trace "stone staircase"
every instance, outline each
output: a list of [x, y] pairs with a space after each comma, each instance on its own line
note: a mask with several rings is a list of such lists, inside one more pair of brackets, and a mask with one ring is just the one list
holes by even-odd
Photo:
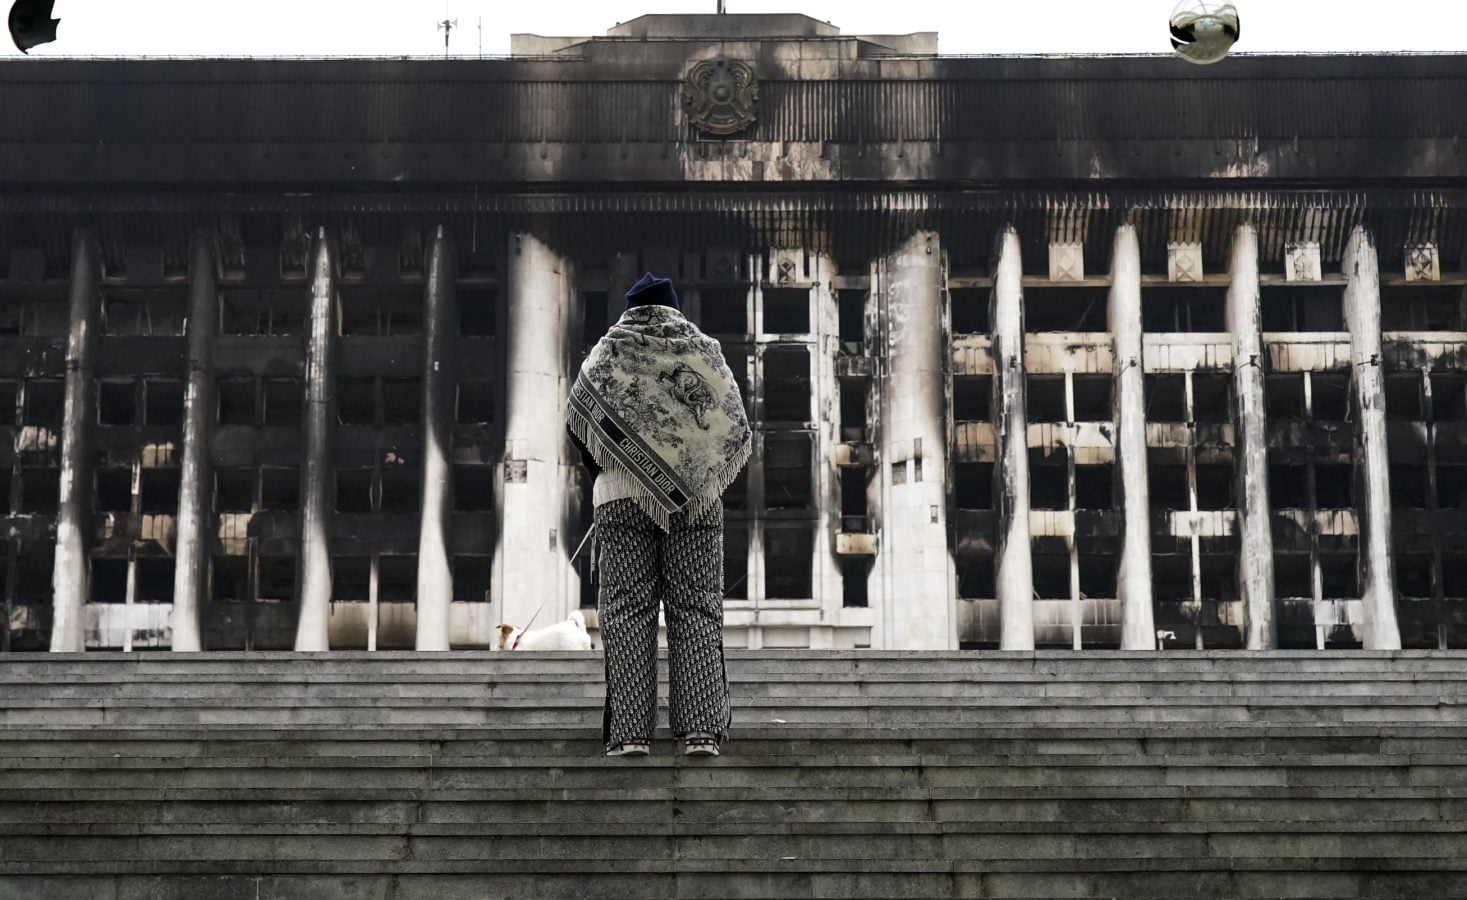
[[599, 653], [163, 653], [15, 654], [0, 658], [0, 896], [4, 900], [481, 900], [486, 898], [1041, 897], [1467, 897], [1467, 654], [1452, 651], [899, 653], [864, 651], [729, 651], [736, 723], [724, 755], [713, 760], [676, 757], [664, 730], [649, 759], [605, 759], [599, 747], [603, 668]]

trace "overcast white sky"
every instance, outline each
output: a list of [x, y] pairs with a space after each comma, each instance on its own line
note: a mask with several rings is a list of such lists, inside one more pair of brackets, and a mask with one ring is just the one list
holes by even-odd
[[[57, 42], [32, 49], [32, 56], [255, 55], [426, 55], [443, 53], [443, 37], [434, 24], [447, 16], [460, 22], [449, 46], [452, 55], [479, 54], [481, 21], [483, 54], [508, 54], [510, 34], [599, 35], [615, 23], [646, 13], [714, 12], [714, 0], [316, 0], [56, 0], [55, 15], [62, 20]], [[846, 34], [938, 31], [942, 53], [1168, 53], [1167, 22], [1176, 0], [941, 0], [919, 4], [894, 0], [727, 0], [728, 12], [799, 12], [834, 23]], [[1235, 52], [1467, 51], [1467, 0], [1235, 0], [1242, 20], [1242, 38]], [[13, 45], [1, 40], [0, 55], [19, 56]]]

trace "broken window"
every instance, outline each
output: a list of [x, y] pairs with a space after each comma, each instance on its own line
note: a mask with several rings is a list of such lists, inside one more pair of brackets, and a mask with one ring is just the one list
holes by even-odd
[[1279, 464], [1269, 464], [1268, 470], [1269, 500], [1274, 509], [1301, 508], [1309, 506], [1307, 486], [1307, 467], [1303, 465]]
[[991, 329], [989, 318], [989, 291], [984, 289], [959, 288], [949, 290], [951, 308], [952, 332], [956, 334], [989, 334]]
[[489, 603], [489, 597], [491, 579], [491, 558], [487, 556], [456, 555], [452, 558], [453, 602]]
[[262, 600], [289, 601], [294, 599], [296, 568], [296, 561], [294, 557], [260, 556], [257, 562], [257, 597]]
[[333, 556], [331, 560], [332, 589], [331, 594], [331, 602], [367, 602], [370, 598], [370, 558], [363, 556]]
[[91, 579], [89, 587], [89, 603], [124, 603], [126, 599], [129, 566], [127, 558], [116, 558], [98, 557], [91, 560]]
[[269, 510], [296, 510], [299, 503], [299, 484], [300, 474], [297, 468], [261, 467], [260, 471], [261, 487], [261, 508]]
[[1198, 572], [1202, 597], [1225, 602], [1238, 598], [1236, 563], [1236, 557], [1205, 554], [1199, 557], [1199, 568]]
[[21, 502], [19, 512], [28, 514], [43, 513], [55, 514], [59, 504], [59, 469], [50, 467], [27, 467], [22, 468], [21, 489]]
[[94, 504], [96, 511], [106, 513], [129, 513], [132, 508], [132, 477], [133, 473], [131, 468], [101, 468], [96, 470]]
[[347, 425], [372, 425], [375, 421], [376, 399], [376, 380], [372, 378], [337, 378], [336, 410], [339, 423]]
[[339, 512], [348, 513], [369, 513], [373, 511], [373, 497], [374, 491], [373, 470], [369, 468], [337, 468], [334, 479], [336, 496], [334, 508]]
[[1441, 570], [1444, 596], [1454, 598], [1467, 598], [1467, 554], [1443, 552], [1442, 557], [1442, 565]]
[[1066, 287], [1062, 288], [1027, 288], [1024, 292], [1024, 327], [1026, 332], [1103, 332], [1107, 330], [1108, 288], [1102, 287]]
[[1235, 480], [1232, 466], [1224, 464], [1206, 464], [1198, 463], [1195, 468], [1197, 504], [1199, 510], [1225, 510], [1234, 507], [1233, 492]]
[[264, 424], [268, 426], [299, 426], [301, 421], [303, 398], [302, 394], [303, 386], [300, 381], [293, 379], [265, 379], [263, 387], [264, 399]]
[[382, 423], [388, 426], [414, 424], [420, 421], [423, 407], [423, 398], [422, 383], [419, 379], [409, 378], [384, 378], [381, 385], [382, 397]]
[[1068, 497], [1069, 478], [1068, 473], [1068, 449], [1063, 447], [1029, 449], [1030, 500], [1032, 509], [1062, 510], [1069, 508]]
[[810, 332], [810, 293], [809, 289], [784, 288], [767, 288], [762, 291], [763, 308], [764, 334], [801, 334]]
[[1031, 560], [1034, 595], [1040, 599], [1070, 599], [1070, 558], [1066, 555], [1035, 552], [1031, 552]]
[[1442, 509], [1467, 509], [1467, 466], [1461, 465], [1438, 463], [1436, 469], [1437, 506]]
[[1108, 422], [1112, 420], [1112, 381], [1109, 375], [1077, 375], [1072, 375], [1072, 383], [1074, 410], [1074, 422]]
[[1286, 286], [1270, 285], [1261, 288], [1262, 332], [1339, 332], [1345, 330], [1342, 305], [1343, 295], [1337, 285], [1304, 286]]
[[106, 426], [132, 426], [137, 424], [136, 411], [136, 385], [133, 380], [126, 381], [101, 381], [98, 385], [98, 414], [99, 424]]
[[864, 441], [866, 437], [866, 415], [867, 385], [864, 379], [843, 378], [838, 380], [840, 396], [840, 424], [842, 441]]
[[1164, 374], [1160, 375], [1146, 374], [1143, 379], [1146, 408], [1145, 417], [1147, 421], [1164, 422], [1183, 422], [1187, 420], [1185, 412], [1185, 375], [1177, 374]]
[[1142, 291], [1142, 327], [1144, 332], [1226, 332], [1226, 287], [1180, 286], [1147, 286]]
[[803, 433], [765, 433], [764, 438], [764, 455], [765, 507], [769, 509], [804, 509], [810, 507], [812, 491], [811, 435]]
[[378, 559], [378, 593], [379, 603], [412, 603], [416, 597], [417, 581], [417, 556], [382, 555]]
[[492, 466], [482, 465], [462, 465], [453, 467], [453, 483], [454, 509], [461, 511], [482, 512], [487, 511], [491, 512], [495, 509], [494, 486], [494, 471]]
[[230, 468], [217, 468], [215, 472], [215, 509], [221, 513], [244, 513], [252, 511], [254, 504], [255, 473], [252, 469]]
[[865, 308], [867, 292], [863, 290], [845, 289], [837, 292], [838, 320], [839, 338], [845, 351], [854, 354], [861, 354], [865, 340]]
[[1153, 509], [1187, 510], [1191, 508], [1186, 465], [1178, 464], [1149, 464], [1147, 468], [1149, 502]]
[[1318, 463], [1314, 465], [1316, 492], [1316, 509], [1353, 508], [1353, 468], [1350, 464]]
[[54, 300], [44, 299], [27, 301], [23, 308], [23, 334], [40, 337], [66, 337], [69, 332], [69, 311], [68, 302], [64, 299], [59, 298]]
[[1349, 418], [1348, 402], [1349, 392], [1348, 376], [1330, 373], [1310, 373], [1311, 417], [1314, 421], [1343, 421]]
[[1398, 556], [1396, 569], [1398, 589], [1401, 596], [1415, 598], [1429, 598], [1433, 596], [1432, 587], [1432, 577], [1433, 565], [1431, 553], [1402, 553]]
[[1387, 374], [1384, 379], [1384, 389], [1387, 418], [1392, 420], [1421, 421], [1425, 419], [1422, 401], [1422, 378], [1419, 372]]
[[120, 336], [166, 336], [183, 334], [187, 305], [187, 287], [179, 286], [142, 290], [138, 289], [112, 288], [105, 291], [103, 320], [106, 334]]
[[[469, 337], [489, 337], [497, 334], [498, 300], [497, 291], [491, 287], [459, 287], [456, 292], [456, 297], [459, 314], [459, 335]], [[603, 303], [603, 318], [606, 316]]]
[[1198, 423], [1225, 423], [1230, 420], [1231, 392], [1231, 379], [1228, 375], [1192, 373], [1193, 404], [1193, 420]]
[[953, 388], [954, 419], [960, 421], [991, 421], [992, 381], [991, 376], [953, 376]]
[[583, 291], [581, 295], [583, 311], [582, 330], [582, 345], [593, 345], [609, 330], [610, 324], [609, 300], [607, 291]]
[[1463, 405], [1467, 397], [1467, 377], [1456, 372], [1432, 372], [1429, 377], [1430, 381], [1432, 414], [1435, 421], [1447, 421], [1460, 420], [1467, 416], [1467, 405]]
[[184, 401], [184, 385], [180, 380], [146, 380], [143, 385], [145, 407], [144, 424], [153, 427], [176, 427], [182, 425]]
[[747, 502], [748, 466], [746, 466], [729, 485], [723, 495], [723, 505], [726, 510], [742, 510], [746, 508]]
[[379, 510], [384, 513], [408, 513], [418, 511], [421, 506], [420, 500], [422, 476], [421, 469], [416, 466], [396, 465], [381, 469], [379, 476]]
[[417, 290], [394, 289], [360, 286], [340, 286], [338, 290], [340, 331], [342, 335], [361, 336], [421, 335], [423, 331], [423, 307], [421, 294]]
[[34, 379], [26, 381], [25, 407], [23, 413], [24, 424], [34, 425], [55, 430], [61, 427], [64, 411], [65, 387], [63, 380]]
[[812, 577], [813, 531], [809, 524], [791, 524], [766, 522], [764, 532], [765, 596], [772, 599], [806, 599], [812, 596], [811, 581]]
[[763, 420], [768, 421], [806, 422], [810, 417], [811, 385], [809, 351], [803, 346], [770, 346], [764, 350]]
[[1355, 553], [1329, 553], [1321, 552], [1318, 557], [1320, 570], [1322, 598], [1353, 598], [1359, 596], [1357, 577], [1357, 557]]
[[303, 334], [309, 296], [297, 290], [227, 290], [221, 292], [220, 328], [223, 334], [246, 335], [294, 335]]
[[[866, 532], [867, 501], [867, 471], [860, 468], [844, 467], [839, 469], [841, 484], [841, 499], [842, 531], [862, 533]], [[959, 467], [969, 464], [958, 463]]]
[[140, 472], [140, 496], [141, 512], [147, 514], [175, 515], [178, 511], [180, 491], [181, 473], [178, 468], [147, 468]]
[[747, 415], [752, 416], [752, 396], [749, 384], [749, 354], [742, 345], [729, 341], [720, 341], [720, 346], [729, 369], [739, 390], [740, 397], [744, 403]]
[[1399, 508], [1425, 508], [1427, 504], [1427, 480], [1425, 467], [1420, 465], [1390, 465], [1389, 470], [1389, 482], [1392, 506]]
[[1386, 285], [1381, 287], [1381, 326], [1383, 331], [1462, 331], [1467, 321], [1463, 314], [1464, 298], [1467, 294], [1462, 287], [1451, 285], [1418, 284], [1407, 285]]
[[858, 556], [846, 556], [841, 559], [842, 591], [842, 606], [849, 608], [863, 608], [868, 606], [868, 583], [873, 561], [870, 557]]
[[724, 597], [734, 599], [747, 599], [748, 527], [743, 521], [735, 521], [727, 524], [724, 531], [723, 556]]
[[748, 291], [742, 288], [713, 288], [705, 287], [700, 289], [700, 330], [709, 335], [746, 335], [748, 331]]
[[961, 509], [993, 509], [994, 464], [990, 462], [959, 462], [954, 464], [954, 489], [956, 506]]
[[1267, 375], [1265, 379], [1265, 407], [1268, 418], [1278, 420], [1299, 420], [1304, 418], [1303, 373], [1288, 373]]
[[20, 386], [18, 382], [12, 381], [0, 380], [0, 427], [16, 423], [18, 411], [18, 402], [20, 394]]
[[[1114, 467], [1110, 463], [1099, 465], [1076, 465], [1075, 470], [1075, 492], [1077, 509], [1099, 510], [1114, 510]], [[1106, 593], [1097, 596], [1111, 596]]]
[[1153, 554], [1151, 561], [1154, 600], [1159, 603], [1175, 603], [1194, 599], [1191, 560], [1190, 556], [1175, 554]]
[[212, 574], [210, 599], [217, 602], [244, 602], [249, 600], [248, 559], [237, 556], [216, 556], [212, 562]]
[[488, 424], [494, 422], [496, 385], [491, 381], [463, 381], [458, 384], [457, 389], [456, 421], [460, 424]]
[[171, 557], [160, 557], [144, 556], [136, 559], [135, 586], [135, 599], [140, 602], [171, 603], [174, 598], [175, 576], [175, 560]]
[[965, 554], [957, 559], [956, 563], [958, 586], [958, 597], [966, 599], [990, 599], [996, 596], [995, 568], [993, 555], [989, 553], [983, 554]]
[[219, 409], [218, 424], [225, 425], [254, 426], [256, 422], [255, 412], [256, 394], [256, 382], [252, 379], [220, 379], [217, 385], [217, 393]]
[[1114, 556], [1081, 553], [1078, 560], [1079, 589], [1082, 598], [1112, 598], [1116, 597], [1117, 561]]
[[1067, 421], [1065, 397], [1065, 383], [1063, 375], [1027, 375], [1025, 387], [1027, 420], [1031, 423], [1055, 423]]

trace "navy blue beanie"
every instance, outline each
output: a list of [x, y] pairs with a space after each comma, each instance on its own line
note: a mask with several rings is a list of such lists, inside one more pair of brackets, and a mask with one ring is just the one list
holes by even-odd
[[680, 309], [680, 304], [670, 279], [656, 276], [648, 272], [633, 285], [626, 293], [627, 309], [643, 305], [658, 304]]

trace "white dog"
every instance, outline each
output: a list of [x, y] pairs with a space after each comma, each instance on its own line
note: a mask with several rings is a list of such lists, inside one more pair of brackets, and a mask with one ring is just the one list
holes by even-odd
[[527, 632], [516, 626], [500, 624], [497, 650], [520, 650], [576, 651], [593, 649], [583, 614], [578, 609], [560, 623]]

